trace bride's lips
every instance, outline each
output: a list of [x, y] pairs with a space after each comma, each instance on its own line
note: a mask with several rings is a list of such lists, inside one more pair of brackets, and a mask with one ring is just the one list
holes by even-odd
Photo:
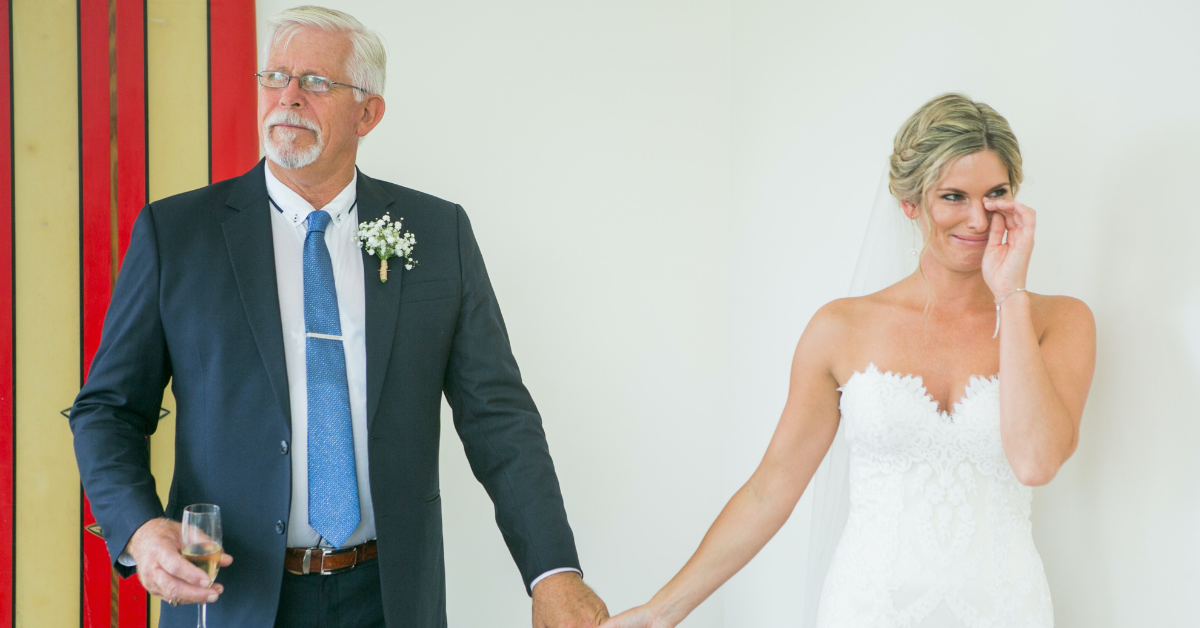
[[989, 238], [986, 234], [976, 236], [962, 235], [952, 235], [950, 237], [964, 246], [975, 248], [983, 248], [987, 245]]

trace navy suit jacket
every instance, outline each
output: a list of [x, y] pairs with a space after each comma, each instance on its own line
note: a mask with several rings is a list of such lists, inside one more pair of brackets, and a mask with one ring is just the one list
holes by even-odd
[[[237, 561], [218, 575], [227, 592], [208, 609], [214, 626], [270, 627], [274, 622], [281, 584], [290, 498], [290, 408], [264, 161], [245, 175], [150, 204], [139, 214], [105, 320], [102, 342], [69, 417], [82, 481], [117, 569], [130, 573], [115, 561], [133, 533], [146, 521], [164, 515], [178, 519], [185, 505], [210, 502], [221, 506], [226, 549]], [[363, 254], [365, 274], [369, 475], [377, 529], [380, 574], [387, 625], [395, 627], [437, 627], [446, 625], [444, 564], [438, 466], [440, 398], [445, 392], [472, 470], [494, 501], [497, 523], [526, 584], [549, 568], [580, 567], [539, 415], [522, 381], [477, 243], [461, 206], [359, 174], [357, 185], [359, 221], [373, 221], [388, 212], [417, 237], [412, 271], [394, 262], [386, 284], [378, 280], [379, 259]], [[164, 388], [170, 381], [177, 404], [174, 477], [164, 512], [150, 472], [147, 436], [156, 430]], [[193, 608], [162, 606], [164, 628], [195, 623]]]

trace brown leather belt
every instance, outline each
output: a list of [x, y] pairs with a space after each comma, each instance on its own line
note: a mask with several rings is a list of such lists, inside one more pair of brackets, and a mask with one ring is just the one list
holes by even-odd
[[355, 568], [358, 563], [376, 558], [377, 554], [376, 540], [372, 540], [360, 545], [338, 549], [326, 548], [290, 548], [286, 550], [284, 567], [287, 572], [298, 575], [308, 575], [312, 574], [331, 575], [345, 572]]

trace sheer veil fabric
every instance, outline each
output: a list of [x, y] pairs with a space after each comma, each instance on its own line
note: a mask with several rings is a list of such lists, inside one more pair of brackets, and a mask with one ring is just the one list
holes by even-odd
[[[812, 495], [812, 511], [801, 628], [812, 628], [816, 626], [818, 606], [826, 575], [847, 520], [849, 509], [849, 450], [844, 438], [844, 428], [840, 425], [836, 437], [808, 487]], [[848, 296], [855, 297], [876, 292], [901, 280], [915, 271], [923, 242], [918, 227], [905, 216], [888, 188], [888, 172], [885, 167], [878, 189], [856, 265]]]

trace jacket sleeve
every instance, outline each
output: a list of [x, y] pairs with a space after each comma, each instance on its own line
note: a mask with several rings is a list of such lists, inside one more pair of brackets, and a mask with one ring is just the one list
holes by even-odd
[[101, 527], [114, 568], [127, 577], [133, 570], [116, 562], [132, 535], [143, 523], [164, 513], [149, 466], [148, 436], [156, 430], [164, 389], [172, 373], [159, 308], [159, 253], [152, 211], [148, 205], [142, 210], [132, 230], [131, 239], [105, 319], [101, 341], [85, 383], [72, 408], [69, 420], [82, 483], [95, 517]]
[[528, 593], [533, 579], [552, 569], [568, 567], [579, 570], [579, 561], [539, 413], [521, 378], [497, 302], [480, 252], [465, 212], [457, 207], [458, 240], [461, 274], [461, 305], [443, 387], [453, 411], [454, 422], [474, 474], [494, 502], [497, 524], [521, 573]]

